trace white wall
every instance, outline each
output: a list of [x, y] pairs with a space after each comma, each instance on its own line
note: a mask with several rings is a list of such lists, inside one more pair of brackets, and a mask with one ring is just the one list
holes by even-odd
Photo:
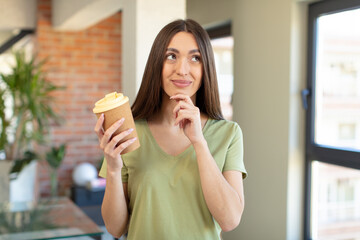
[[122, 67], [123, 75], [122, 90], [129, 98], [131, 105], [134, 101], [141, 83], [143, 74], [148, 56], [154, 40], [156, 36], [163, 27], [172, 21], [180, 18], [182, 19], [186, 17], [186, 0], [172, 0], [170, 5], [167, 0], [154, 0], [150, 1], [146, 0], [124, 0], [122, 38], [122, 48], [123, 54]]
[[0, 0], [0, 30], [28, 29], [35, 29], [36, 23], [36, 0]]
[[[302, 239], [303, 195], [304, 158], [303, 147], [305, 129], [304, 124], [305, 116], [300, 103], [300, 90], [306, 83], [304, 65], [306, 52], [305, 45], [306, 3], [288, 0], [258, 1], [248, 0], [209, 2], [205, 0], [188, 0], [187, 5], [187, 16], [199, 21], [204, 26], [232, 18], [232, 29], [234, 38], [234, 120], [240, 124], [244, 134], [245, 164], [249, 174], [248, 178], [244, 181], [245, 193], [245, 209], [241, 223], [237, 229], [224, 235], [224, 239], [279, 240], [286, 239], [291, 240]], [[233, 9], [229, 14], [222, 14], [222, 9]], [[219, 14], [214, 13], [215, 9], [219, 9]]]
[[235, 9], [234, 7], [237, 0], [221, 0], [223, 1], [215, 0], [187, 0], [186, 7], [187, 17], [195, 20], [205, 27], [210, 27], [228, 20], [232, 19], [235, 13]]

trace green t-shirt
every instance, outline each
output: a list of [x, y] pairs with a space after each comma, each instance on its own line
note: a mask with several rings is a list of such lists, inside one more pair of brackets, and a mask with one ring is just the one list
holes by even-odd
[[[213, 218], [207, 207], [202, 191], [195, 151], [192, 145], [183, 152], [176, 156], [171, 156], [162, 150], [153, 137], [145, 120], [137, 120], [136, 127], [141, 146], [135, 151], [122, 155], [124, 165], [122, 169], [122, 181], [128, 183], [129, 207], [130, 219], [128, 233], [128, 240], [170, 240], [184, 239], [188, 240], [197, 239], [207, 240], [220, 239], [221, 228]], [[241, 171], [244, 179], [247, 176], [243, 161], [243, 143], [241, 130], [237, 123], [224, 120], [215, 120], [209, 119], [202, 130], [211, 153], [219, 168], [223, 172], [229, 170]], [[106, 178], [106, 162], [105, 160], [99, 175]]]

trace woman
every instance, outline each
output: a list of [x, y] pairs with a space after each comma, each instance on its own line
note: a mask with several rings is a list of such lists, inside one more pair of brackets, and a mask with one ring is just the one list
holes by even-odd
[[121, 152], [135, 140], [133, 139], [117, 145], [131, 130], [112, 136], [115, 130], [122, 124], [121, 120], [104, 132], [102, 128], [104, 117], [100, 117], [95, 128], [106, 159], [99, 176], [107, 177], [107, 184], [102, 206], [102, 213], [106, 228], [116, 238], [128, 231], [128, 239], [221, 239], [220, 235], [221, 231], [230, 231], [239, 224], [244, 207], [243, 179], [246, 175], [243, 159], [242, 133], [238, 125], [223, 119], [220, 107], [213, 53], [207, 33], [199, 24], [192, 20], [179, 20], [166, 25], [159, 33], [154, 42], [148, 59], [140, 89], [132, 108], [141, 147], [134, 151], [120, 156]]

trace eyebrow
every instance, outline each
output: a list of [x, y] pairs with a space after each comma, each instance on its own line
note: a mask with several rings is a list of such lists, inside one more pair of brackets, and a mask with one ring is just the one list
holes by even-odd
[[[189, 54], [198, 53], [200, 53], [199, 49], [193, 49], [189, 51]], [[176, 53], [180, 53], [178, 52], [180, 51], [174, 48], [167, 48], [167, 51], [171, 51]]]

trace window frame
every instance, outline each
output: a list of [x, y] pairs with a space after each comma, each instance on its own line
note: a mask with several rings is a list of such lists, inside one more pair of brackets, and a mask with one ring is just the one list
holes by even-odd
[[35, 31], [31, 29], [22, 29], [18, 34], [9, 39], [0, 46], [0, 54], [4, 53], [5, 52], [9, 49], [20, 40], [24, 37], [29, 34], [33, 34]]
[[231, 36], [232, 36], [232, 32], [231, 30], [232, 26], [231, 21], [228, 21], [224, 22], [215, 26], [206, 28], [205, 30], [206, 30], [211, 40], [224, 37]]
[[309, 5], [308, 18], [308, 34], [307, 79], [307, 89], [309, 92], [306, 99], [309, 104], [308, 105], [306, 116], [306, 132], [305, 155], [306, 159], [305, 164], [305, 206], [304, 229], [304, 233], [305, 239], [311, 239], [311, 178], [312, 174], [311, 167], [313, 161], [317, 161], [356, 169], [360, 169], [360, 151], [352, 150], [348, 150], [344, 148], [339, 148], [317, 144], [314, 137], [315, 133], [315, 105], [316, 67], [317, 19], [324, 15], [360, 8], [360, 0], [327, 0], [314, 3]]

